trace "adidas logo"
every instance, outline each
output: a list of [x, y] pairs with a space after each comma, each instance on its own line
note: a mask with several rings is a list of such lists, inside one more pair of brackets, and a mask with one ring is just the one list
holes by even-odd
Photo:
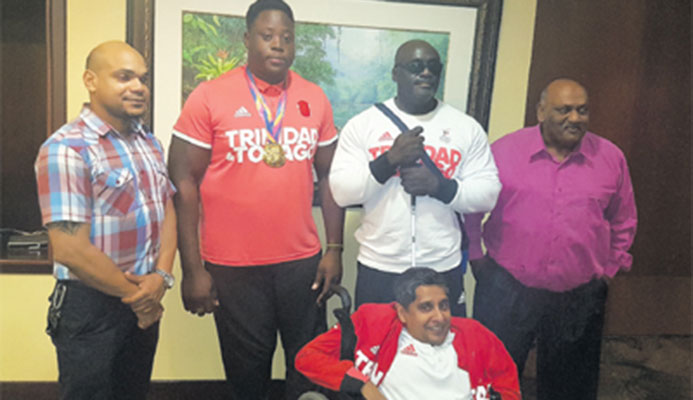
[[450, 140], [450, 129], [445, 129], [444, 128], [443, 133], [440, 138], [442, 141], [448, 143]]
[[235, 112], [234, 116], [235, 118], [244, 117], [251, 117], [251, 115], [248, 111], [244, 106], [242, 106]]
[[402, 349], [400, 353], [406, 355], [417, 357], [418, 355], [413, 344], [411, 344]]
[[382, 141], [392, 141], [393, 139], [392, 135], [388, 132], [390, 131], [387, 131], [377, 140]]
[[373, 355], [377, 355], [377, 353], [379, 349], [380, 346], [378, 345], [371, 347], [370, 350]]
[[463, 291], [457, 301], [457, 304], [464, 304], [466, 299], [465, 294], [465, 292]]

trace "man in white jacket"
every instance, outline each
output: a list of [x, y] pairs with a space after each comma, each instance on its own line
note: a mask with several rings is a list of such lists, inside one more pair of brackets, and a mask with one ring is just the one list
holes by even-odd
[[401, 45], [397, 51], [391, 77], [397, 84], [397, 95], [383, 103], [395, 117], [389, 117], [375, 105], [352, 118], [342, 130], [328, 179], [334, 198], [341, 207], [362, 204], [364, 210], [362, 222], [355, 235], [360, 245], [355, 299], [356, 307], [364, 303], [393, 301], [392, 285], [395, 278], [413, 265], [429, 267], [444, 275], [450, 289], [453, 315], [464, 316], [463, 274], [464, 269], [461, 245], [463, 234], [458, 214], [490, 211], [494, 206], [501, 187], [486, 135], [483, 129], [473, 118], [435, 98], [442, 69], [439, 54], [428, 42], [414, 39]]

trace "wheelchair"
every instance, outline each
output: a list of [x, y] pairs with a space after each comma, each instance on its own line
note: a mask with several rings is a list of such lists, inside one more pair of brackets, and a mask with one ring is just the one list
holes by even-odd
[[[340, 285], [332, 285], [330, 289], [330, 297], [338, 295], [341, 302], [341, 307], [332, 311], [341, 326], [342, 332], [340, 347], [340, 360], [349, 360], [354, 361], [354, 354], [357, 338], [351, 318], [351, 310], [352, 304], [351, 297], [347, 290]], [[333, 392], [325, 390], [320, 392], [314, 391], [308, 392], [301, 395], [297, 400], [364, 400], [364, 397], [360, 395], [354, 395], [343, 393]], [[501, 395], [491, 388], [489, 396], [489, 400], [502, 400]]]
[[[328, 299], [335, 295], [339, 297], [341, 303], [341, 307], [334, 309], [333, 313], [341, 327], [342, 333], [340, 347], [340, 360], [349, 360], [354, 361], [354, 354], [357, 338], [351, 318], [352, 301], [349, 292], [342, 285], [331, 285]], [[360, 395], [354, 395], [343, 393], [335, 392], [325, 389], [319, 392], [315, 391], [307, 392], [301, 395], [297, 400], [364, 400], [364, 397]]]

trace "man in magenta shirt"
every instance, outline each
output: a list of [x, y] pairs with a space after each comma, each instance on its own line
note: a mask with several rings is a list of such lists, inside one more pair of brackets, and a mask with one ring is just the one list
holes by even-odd
[[[477, 283], [474, 300], [474, 317], [491, 329], [504, 343], [518, 367], [520, 377], [531, 346], [537, 340], [537, 399], [596, 399], [599, 374], [600, 347], [608, 282], [619, 270], [631, 268], [632, 258], [627, 252], [635, 235], [637, 218], [632, 186], [626, 161], [622, 152], [610, 142], [586, 130], [589, 118], [587, 92], [583, 86], [573, 80], [559, 79], [550, 83], [542, 93], [537, 109], [539, 124], [507, 135], [494, 143], [492, 149], [503, 187], [497, 203], [481, 232], [482, 214], [468, 215], [466, 224], [470, 238], [470, 260]], [[481, 248], [481, 237], [488, 252], [484, 258]]]

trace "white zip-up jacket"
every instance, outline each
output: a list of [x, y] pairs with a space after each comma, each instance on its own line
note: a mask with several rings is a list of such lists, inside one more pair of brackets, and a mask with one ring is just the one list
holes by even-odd
[[[455, 192], [448, 204], [436, 198], [428, 196], [417, 196], [415, 216], [416, 265], [429, 267], [439, 272], [445, 272], [459, 265], [462, 257], [460, 247], [462, 235], [456, 213], [477, 213], [490, 211], [494, 206], [501, 188], [497, 171], [484, 130], [473, 118], [454, 108], [439, 101], [435, 110], [423, 115], [410, 115], [398, 109], [393, 98], [384, 102], [410, 129], [421, 125], [425, 149], [445, 178], [455, 180], [457, 184]], [[392, 176], [382, 184], [372, 175], [370, 163], [389, 149], [400, 132], [396, 125], [377, 108], [371, 107], [348, 121], [340, 134], [329, 177], [330, 187], [335, 200], [341, 206], [362, 205], [364, 211], [361, 225], [354, 234], [360, 245], [358, 262], [381, 271], [401, 273], [412, 265], [411, 255], [412, 243], [411, 196], [404, 191], [398, 175]]]

